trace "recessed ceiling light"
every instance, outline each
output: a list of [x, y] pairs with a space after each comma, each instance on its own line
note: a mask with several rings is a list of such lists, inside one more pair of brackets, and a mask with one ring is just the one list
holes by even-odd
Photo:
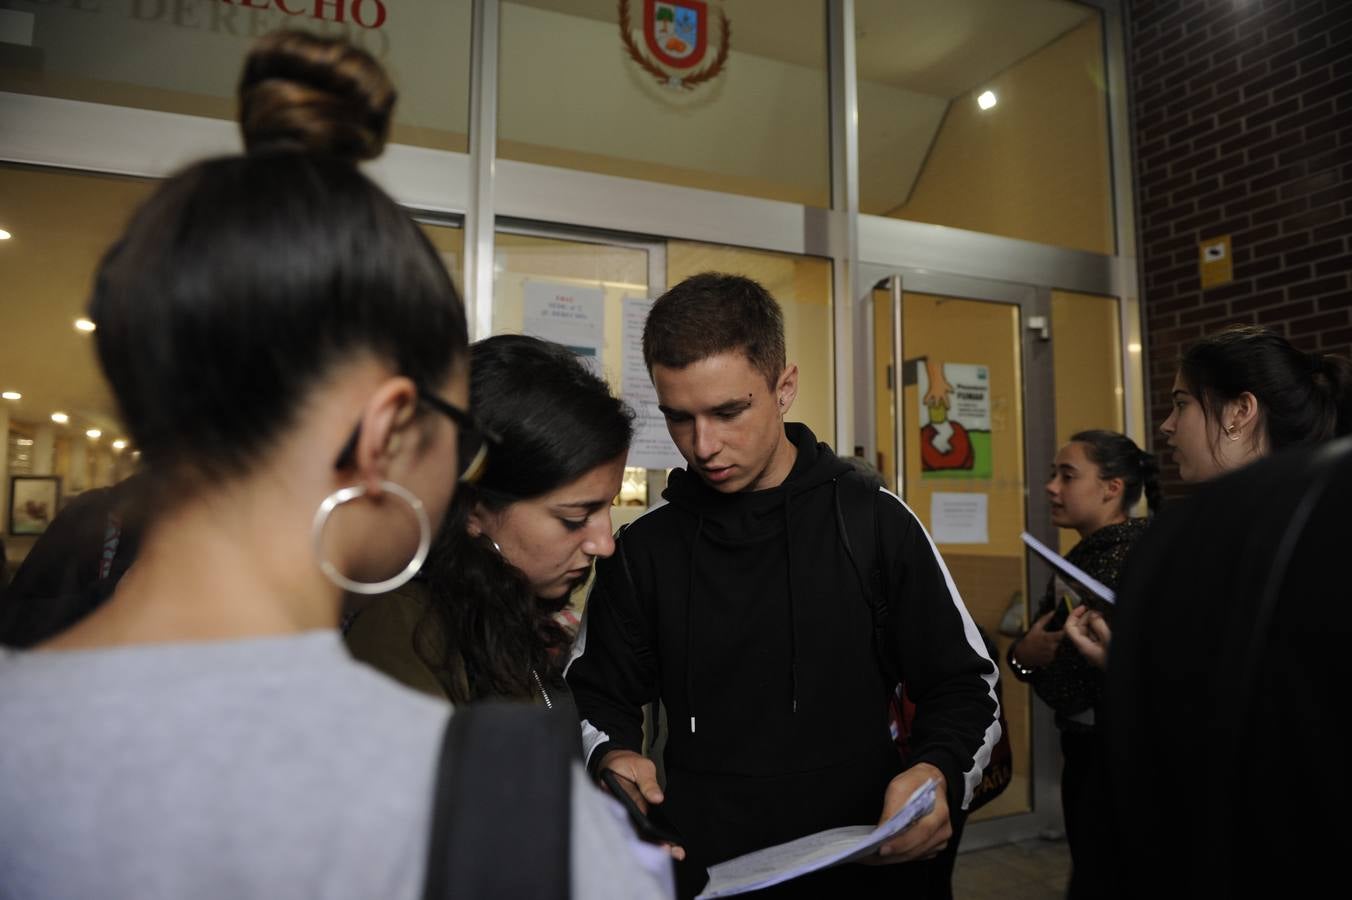
[[113, 441], [111, 446], [116, 450], [120, 451], [126, 448], [127, 444], [127, 441], [123, 439], [118, 439]]
[[0, 229], [0, 240], [7, 240], [11, 238], [11, 233], [3, 229]]
[[63, 412], [56, 412], [51, 415], [52, 421], [61, 424], [66, 424], [69, 420], [69, 416]]
[[33, 446], [34, 442], [33, 439], [27, 438], [18, 438], [15, 443], [19, 446]]
[[1140, 353], [1142, 350], [1142, 344], [1133, 342], [1128, 344], [1128, 351], [1132, 353]]
[[88, 319], [84, 318], [80, 318], [75, 321], [75, 328], [80, 331], [87, 333], [91, 333], [95, 331], [96, 327], [95, 323]]
[[987, 90], [979, 95], [977, 99], [979, 107], [983, 110], [988, 110], [994, 107], [998, 103], [997, 98], [994, 92]]
[[102, 436], [101, 430], [97, 429], [87, 429], [86, 434], [90, 439], [94, 439], [96, 440]]
[[22, 394], [15, 391], [7, 391], [0, 393], [0, 397], [6, 400], [17, 401], [22, 399]]

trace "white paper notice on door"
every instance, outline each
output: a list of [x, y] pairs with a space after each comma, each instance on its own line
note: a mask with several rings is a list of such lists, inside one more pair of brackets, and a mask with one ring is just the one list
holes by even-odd
[[964, 544], [983, 544], [989, 542], [988, 518], [989, 495], [982, 493], [935, 492], [931, 496], [930, 522], [933, 540], [937, 543]]
[[623, 324], [621, 390], [623, 399], [636, 411], [635, 431], [628, 458], [628, 466], [652, 469], [668, 469], [683, 466], [684, 462], [672, 441], [663, 415], [658, 408], [658, 399], [643, 358], [642, 345], [643, 328], [654, 301], [640, 297], [626, 297], [622, 303]]
[[598, 374], [602, 374], [601, 359], [604, 342], [604, 294], [601, 288], [542, 281], [528, 281], [524, 287], [523, 310], [523, 334], [562, 344], [575, 352]]

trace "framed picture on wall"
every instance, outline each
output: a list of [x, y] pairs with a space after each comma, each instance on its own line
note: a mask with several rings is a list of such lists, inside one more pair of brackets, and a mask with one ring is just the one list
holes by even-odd
[[38, 535], [44, 532], [57, 513], [60, 496], [61, 479], [57, 476], [12, 476], [9, 507], [9, 534], [14, 535]]

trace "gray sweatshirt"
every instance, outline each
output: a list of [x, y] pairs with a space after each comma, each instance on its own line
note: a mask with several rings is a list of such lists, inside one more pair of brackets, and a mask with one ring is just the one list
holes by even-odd
[[[415, 898], [421, 896], [434, 778], [448, 707], [399, 685], [350, 658], [335, 631], [284, 637], [47, 653], [0, 652], [0, 898]], [[636, 842], [613, 801], [595, 791], [577, 766], [572, 807], [572, 887], [574, 898], [638, 898], [670, 896], [670, 868], [659, 850]], [[522, 847], [502, 864], [528, 862], [531, 849]]]

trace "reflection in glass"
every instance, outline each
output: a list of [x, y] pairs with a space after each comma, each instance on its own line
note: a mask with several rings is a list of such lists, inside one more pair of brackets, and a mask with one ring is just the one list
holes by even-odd
[[[139, 180], [7, 167], [0, 167], [0, 193], [5, 221], [15, 238], [0, 244], [0, 264], [5, 274], [5, 302], [0, 314], [0, 382], [20, 398], [0, 401], [0, 499], [7, 500], [10, 475], [59, 476], [63, 504], [86, 490], [108, 486], [128, 476], [138, 463], [97, 362], [91, 329], [77, 325], [83, 320], [94, 272], [108, 245], [115, 239], [133, 209], [149, 194], [153, 184]], [[26, 546], [11, 544], [12, 558], [26, 552]]]
[[219, 0], [143, 0], [112, 2], [11, 0], [4, 4], [4, 40], [0, 44], [0, 90], [232, 120], [235, 116], [235, 90], [242, 61], [255, 38], [281, 28], [300, 28], [320, 35], [345, 38], [378, 58], [390, 71], [400, 92], [390, 142], [465, 152], [468, 126], [471, 0], [326, 0], [322, 3], [223, 2]]
[[1104, 59], [1101, 14], [1089, 6], [1064, 0], [949, 0], [941, 5], [923, 0], [858, 0], [856, 5], [859, 118], [860, 202], [863, 213], [961, 228], [1100, 253], [1114, 253]]
[[[828, 87], [824, 3], [820, 0], [746, 0], [702, 3], [704, 22], [646, 21], [644, 0], [519, 0], [501, 3], [498, 152], [502, 158], [824, 207], [830, 204]], [[620, 8], [628, 9], [629, 29], [620, 28]], [[730, 22], [730, 38], [723, 44], [722, 15]]]

